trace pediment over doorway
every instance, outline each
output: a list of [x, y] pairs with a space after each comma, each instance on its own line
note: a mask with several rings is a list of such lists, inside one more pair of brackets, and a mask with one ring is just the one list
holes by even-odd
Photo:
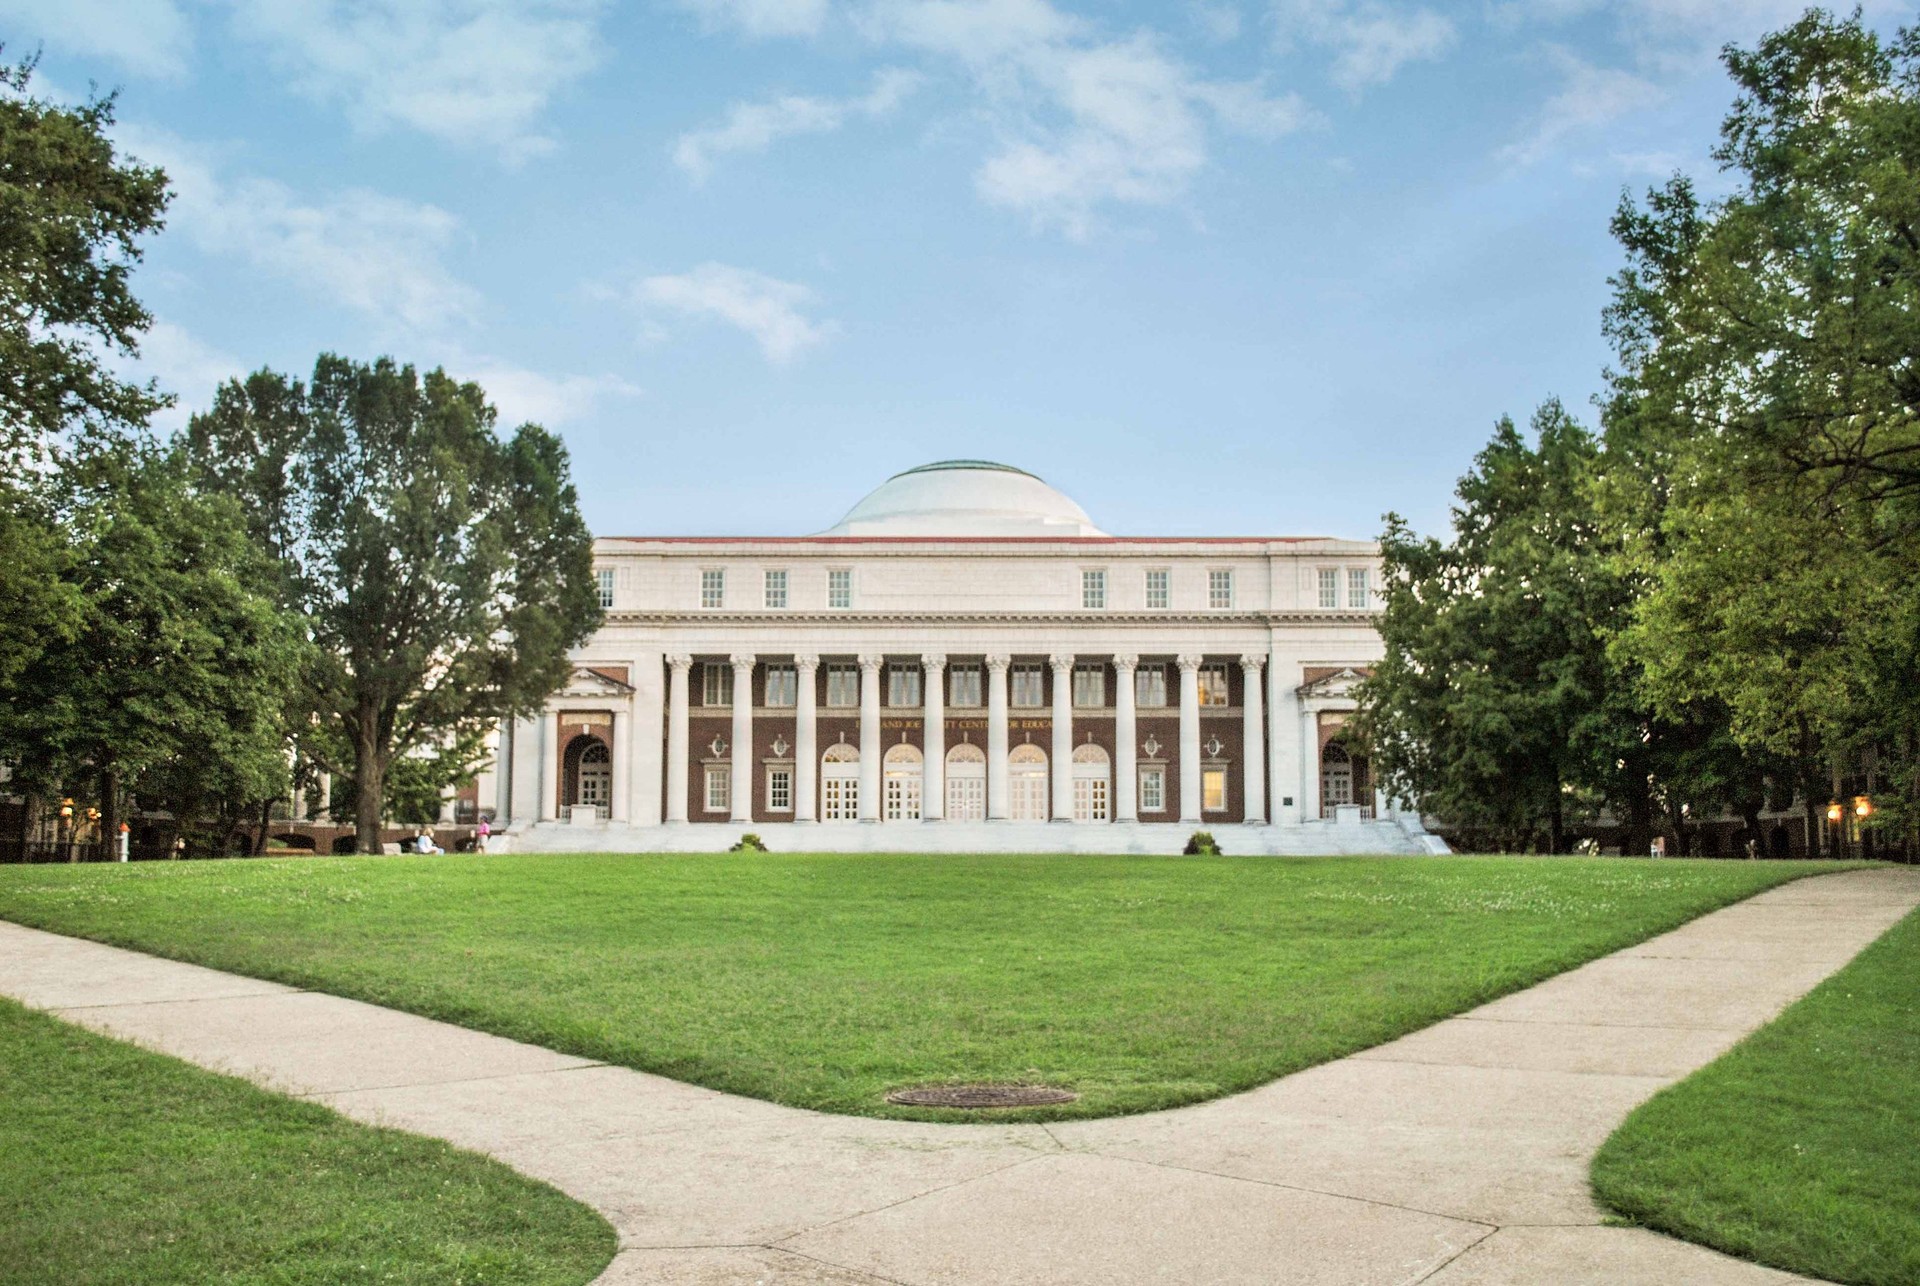
[[1368, 676], [1369, 671], [1362, 668], [1342, 667], [1337, 669], [1325, 668], [1318, 671], [1308, 670], [1308, 679], [1297, 690], [1302, 698], [1354, 698], [1359, 683]]
[[575, 666], [564, 685], [555, 695], [561, 697], [602, 697], [625, 698], [634, 691], [633, 685], [626, 681], [624, 667], [599, 667]]

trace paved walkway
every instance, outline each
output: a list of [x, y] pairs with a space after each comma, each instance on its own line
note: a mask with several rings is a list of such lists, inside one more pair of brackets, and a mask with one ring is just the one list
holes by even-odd
[[488, 1153], [597, 1207], [619, 1230], [622, 1248], [602, 1286], [768, 1283], [803, 1286], [1065, 1283], [1425, 1283], [1460, 1286], [1534, 1282], [1732, 1286], [1797, 1280], [1646, 1232], [1606, 1227], [1587, 1190], [1587, 1160], [1634, 1104], [1715, 1057], [1842, 965], [1920, 901], [1920, 870], [1872, 870], [1798, 881], [1393, 1043], [1210, 1104], [1142, 1116], [1047, 1126], [933, 1125], [820, 1115], [727, 1095], [375, 1007], [0, 923], [0, 991], [91, 1028], [328, 1104], [354, 1118], [401, 1127]]

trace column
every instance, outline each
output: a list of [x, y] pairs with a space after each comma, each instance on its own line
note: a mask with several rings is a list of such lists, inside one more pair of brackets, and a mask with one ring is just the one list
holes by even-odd
[[1301, 809], [1303, 819], [1313, 821], [1321, 818], [1320, 777], [1317, 713], [1302, 702], [1300, 723]]
[[[1271, 752], [1269, 762], [1270, 787], [1269, 798], [1269, 815], [1276, 824], [1296, 823], [1301, 819], [1298, 779], [1298, 740], [1294, 733], [1298, 666], [1291, 659], [1283, 660], [1277, 652], [1269, 661], [1267, 675], [1269, 697], [1267, 715]], [[1294, 800], [1290, 805], [1283, 802], [1288, 796]]]
[[755, 660], [754, 654], [732, 654], [730, 658], [733, 673], [730, 774], [730, 822], [746, 824], [752, 823], [752, 804], [755, 790], [752, 717], [753, 701], [752, 684]]
[[1072, 787], [1072, 763], [1073, 739], [1072, 716], [1072, 680], [1075, 657], [1071, 654], [1055, 654], [1050, 657], [1053, 687], [1052, 700], [1052, 820], [1056, 822], [1071, 822], [1074, 816]]
[[631, 713], [615, 711], [611, 717], [610, 740], [613, 762], [609, 819], [614, 822], [625, 823], [630, 820], [631, 757], [634, 751], [633, 728], [635, 721]]
[[1250, 654], [1241, 656], [1243, 675], [1243, 751], [1245, 822], [1256, 824], [1266, 822], [1266, 810], [1263, 681], [1264, 657]]
[[557, 722], [557, 712], [549, 710], [542, 712], [537, 721], [539, 732], [537, 768], [536, 778], [539, 803], [539, 818], [544, 821], [558, 820], [558, 765], [559, 754]]
[[1177, 658], [1179, 673], [1179, 742], [1180, 822], [1197, 824], [1201, 819], [1201, 777], [1199, 716], [1197, 671], [1203, 659], [1198, 654], [1184, 654]]
[[676, 654], [666, 657], [670, 668], [665, 814], [667, 822], [686, 822], [688, 809], [688, 764], [690, 731], [689, 716], [689, 673], [693, 659], [687, 654]]
[[1112, 659], [1116, 677], [1116, 719], [1114, 779], [1114, 816], [1119, 823], [1137, 821], [1137, 722], [1135, 676], [1137, 656], [1130, 654], [1116, 654]]
[[662, 655], [642, 653], [634, 658], [630, 671], [635, 687], [626, 741], [630, 757], [625, 775], [629, 781], [628, 816], [631, 826], [653, 827], [661, 823], [664, 785], [665, 675]]
[[860, 711], [860, 777], [858, 807], [858, 819], [862, 822], [876, 822], [880, 819], [882, 779], [880, 717], [880, 684], [885, 657], [877, 654], [864, 654], [857, 657], [861, 672]]
[[1008, 671], [1011, 661], [1009, 654], [988, 655], [985, 660], [988, 682], [987, 781], [988, 785], [987, 816], [989, 820], [1005, 820], [1008, 816], [1009, 775], [1008, 770]]
[[944, 668], [947, 660], [944, 654], [926, 654], [921, 657], [923, 668], [923, 769], [922, 818], [927, 821], [940, 821], [944, 816]]
[[816, 779], [818, 756], [816, 741], [817, 655], [799, 653], [795, 658], [797, 689], [794, 788], [795, 822], [809, 824], [817, 821], [819, 803]]

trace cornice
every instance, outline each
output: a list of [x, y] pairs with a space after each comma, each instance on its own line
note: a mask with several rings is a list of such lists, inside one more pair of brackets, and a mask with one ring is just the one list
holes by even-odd
[[706, 610], [665, 612], [608, 610], [604, 615], [605, 625], [708, 628], [747, 625], [825, 626], [868, 625], [942, 627], [956, 626], [1045, 625], [1081, 627], [1126, 626], [1168, 626], [1191, 627], [1301, 625], [1373, 625], [1378, 615], [1370, 612], [1301, 610], [1287, 611], [1179, 613], [1173, 612], [913, 612], [811, 611], [805, 610], [749, 611]]

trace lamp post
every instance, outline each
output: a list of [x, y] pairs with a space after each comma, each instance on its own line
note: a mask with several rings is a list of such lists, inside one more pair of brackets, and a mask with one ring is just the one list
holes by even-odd
[[1845, 832], [1843, 825], [1844, 809], [1839, 800], [1833, 799], [1828, 806], [1826, 814], [1829, 825], [1833, 852], [1836, 859], [1844, 859], [1846, 855]]

